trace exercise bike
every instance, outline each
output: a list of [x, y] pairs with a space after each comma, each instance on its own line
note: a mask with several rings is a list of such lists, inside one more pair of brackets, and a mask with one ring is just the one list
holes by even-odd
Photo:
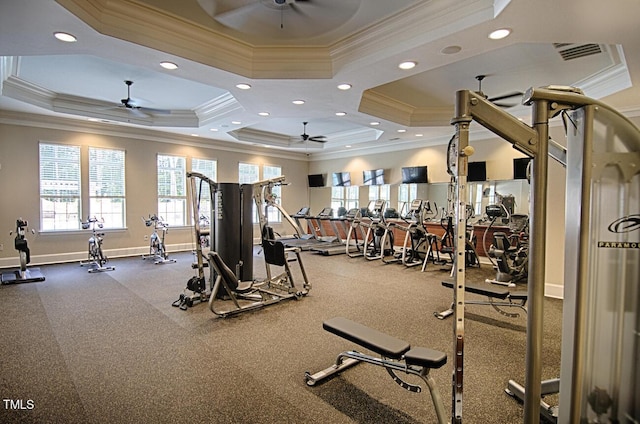
[[510, 214], [503, 204], [496, 204], [492, 205], [487, 205], [485, 210], [486, 214], [490, 219], [490, 223], [487, 227], [483, 236], [483, 245], [488, 232], [498, 218], [508, 218], [510, 233], [508, 236], [505, 232], [495, 232], [493, 235], [493, 241], [488, 252], [488, 257], [497, 271], [495, 279], [487, 279], [486, 282], [511, 287], [515, 287], [515, 282], [526, 279], [528, 275], [528, 216], [519, 214]]
[[87, 229], [91, 228], [92, 234], [88, 241], [88, 258], [87, 262], [81, 262], [80, 265], [85, 266], [86, 265], [90, 267], [88, 271], [90, 273], [115, 270], [115, 267], [111, 266], [106, 266], [108, 259], [104, 253], [102, 247], [103, 240], [105, 233], [97, 231], [103, 228], [103, 222], [101, 222], [95, 217], [89, 217], [86, 222], [81, 223], [83, 229]]
[[[147, 227], [153, 226], [153, 232], [149, 238], [150, 242], [150, 247], [149, 254], [141, 256], [143, 259], [154, 258], [154, 264], [173, 263], [177, 261], [174, 259], [169, 259], [166, 249], [165, 240], [166, 233], [168, 232], [168, 224], [163, 221], [163, 219], [154, 214], [155, 215], [149, 215], [149, 219], [141, 218]], [[161, 231], [161, 235], [157, 234], [159, 229]]]
[[[27, 241], [25, 237], [27, 230], [28, 222], [19, 217], [16, 221], [16, 226], [14, 244], [15, 249], [19, 252], [20, 269], [12, 272], [1, 274], [1, 284], [23, 283], [44, 281], [45, 278], [38, 268], [27, 269], [27, 266], [30, 262], [30, 252]], [[31, 229], [32, 234], [35, 234], [35, 230]], [[8, 235], [13, 235], [13, 230]]]

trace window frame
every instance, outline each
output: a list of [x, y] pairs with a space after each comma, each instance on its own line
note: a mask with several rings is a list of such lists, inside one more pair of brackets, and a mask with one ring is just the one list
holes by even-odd
[[[81, 146], [60, 143], [40, 142], [38, 147], [39, 159], [38, 157], [39, 169], [39, 174], [38, 178], [39, 186], [39, 195], [40, 231], [47, 232], [54, 232], [68, 230], [79, 230], [82, 214], [83, 207], [82, 170], [82, 151]], [[76, 184], [75, 193], [58, 194], [44, 193], [46, 184], [45, 181], [52, 181], [54, 176], [50, 179], [43, 179], [43, 168], [49, 166], [52, 162], [55, 166], [59, 185], [64, 181], [71, 184]], [[57, 149], [68, 151], [75, 151], [75, 158], [69, 159], [65, 159], [57, 157], [48, 159], [45, 164], [43, 160], [43, 147], [48, 146]], [[74, 211], [68, 210], [57, 212], [55, 206], [56, 203], [75, 203], [76, 207]], [[44, 208], [44, 204], [45, 198], [62, 200], [65, 199], [75, 199], [75, 202], [59, 202], [55, 200], [51, 201], [53, 209], [50, 211]], [[60, 174], [69, 175], [69, 169], [73, 169], [77, 177], [73, 179], [61, 180]], [[67, 223], [67, 225], [56, 226], [56, 222], [58, 222], [57, 215], [63, 215], [67, 217], [60, 221]], [[46, 216], [52, 213], [52, 226], [48, 225], [48, 220]], [[61, 187], [56, 190], [63, 190]]]
[[[270, 179], [282, 176], [282, 167], [278, 165], [263, 165], [262, 169], [263, 175], [263, 179]], [[267, 222], [272, 223], [282, 223], [282, 217], [280, 211], [276, 208], [269, 208], [267, 211]], [[272, 192], [275, 196], [275, 203], [282, 206], [282, 187], [279, 185], [272, 187]], [[267, 172], [268, 167], [274, 171], [277, 169], [277, 172]]]
[[[181, 156], [168, 154], [158, 153], [156, 157], [157, 185], [157, 215], [162, 217], [170, 226], [187, 226], [187, 212], [186, 171], [187, 167], [186, 156]], [[170, 194], [162, 193], [165, 189], [161, 186], [163, 177], [162, 172], [167, 173], [171, 181], [169, 187]], [[161, 167], [161, 159], [174, 160], [177, 162], [170, 167]], [[170, 211], [167, 207], [170, 203], [175, 206]], [[177, 165], [181, 162], [181, 166]]]
[[[103, 219], [105, 229], [121, 229], [126, 228], [126, 151], [122, 149], [106, 148], [88, 146], [88, 167], [89, 171], [88, 178], [88, 196], [89, 216], [95, 216], [99, 219]], [[103, 166], [112, 166], [114, 162], [111, 160], [105, 160], [93, 159], [93, 152], [100, 154], [107, 152], [117, 153], [121, 154], [121, 162], [119, 171], [121, 174], [119, 181], [111, 181], [111, 183], [122, 186], [120, 194], [100, 195], [96, 195], [92, 186], [106, 180]], [[119, 213], [105, 213], [102, 209], [98, 212], [94, 208], [98, 203], [102, 204], [104, 200], [108, 200], [111, 199], [111, 203], [120, 203], [121, 207]], [[118, 226], [111, 217], [118, 215], [120, 216], [116, 220], [119, 224]], [[104, 171], [95, 176], [95, 182], [93, 175], [99, 169]]]

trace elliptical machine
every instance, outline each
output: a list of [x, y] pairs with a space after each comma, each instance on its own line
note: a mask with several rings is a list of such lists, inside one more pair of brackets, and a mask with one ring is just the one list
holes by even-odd
[[497, 219], [507, 217], [509, 222], [510, 235], [508, 235], [504, 232], [495, 232], [493, 235], [493, 241], [488, 252], [488, 257], [497, 271], [495, 279], [487, 279], [486, 282], [511, 287], [515, 287], [515, 282], [526, 279], [528, 275], [528, 216], [520, 214], [510, 214], [503, 204], [495, 204], [491, 205], [487, 205], [485, 209], [486, 214], [491, 220], [484, 233], [483, 238], [483, 244], [484, 246], [487, 234]]
[[390, 237], [384, 237], [387, 225], [384, 216], [384, 212], [386, 205], [386, 201], [382, 199], [376, 199], [374, 203], [373, 207], [370, 213], [370, 217], [371, 221], [367, 224], [367, 231], [364, 240], [364, 255], [367, 260], [373, 260], [380, 259], [388, 255], [393, 255], [393, 249], [394, 241], [392, 232], [388, 233]]
[[[168, 258], [168, 253], [166, 249], [165, 240], [166, 233], [168, 232], [168, 224], [163, 221], [163, 219], [155, 214], [150, 214], [148, 219], [142, 218], [143, 221], [147, 227], [154, 227], [153, 232], [149, 238], [150, 246], [149, 254], [142, 256], [143, 259], [154, 258], [154, 264], [173, 263], [177, 260]], [[161, 235], [157, 234], [160, 229]]]
[[[19, 252], [20, 269], [12, 272], [1, 274], [1, 284], [23, 283], [44, 281], [45, 278], [38, 268], [27, 269], [27, 266], [30, 262], [30, 251], [28, 247], [27, 239], [25, 237], [27, 230], [28, 222], [19, 217], [16, 221], [16, 226], [14, 244], [15, 249]], [[31, 233], [35, 235], [35, 232], [32, 228]], [[13, 235], [13, 230], [8, 235]]]

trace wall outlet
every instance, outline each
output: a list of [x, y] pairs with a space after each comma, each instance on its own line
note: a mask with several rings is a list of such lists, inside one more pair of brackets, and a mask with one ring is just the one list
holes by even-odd
[[0, 244], [0, 251], [3, 251], [4, 250], [4, 246], [1, 242]]
[[147, 241], [149, 237], [148, 235], [145, 235], [144, 238], [145, 241]]

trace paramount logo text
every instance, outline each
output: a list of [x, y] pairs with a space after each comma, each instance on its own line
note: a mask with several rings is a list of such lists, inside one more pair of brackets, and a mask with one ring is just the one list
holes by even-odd
[[621, 242], [599, 241], [598, 244], [598, 248], [606, 248], [627, 249], [640, 249], [640, 242]]

